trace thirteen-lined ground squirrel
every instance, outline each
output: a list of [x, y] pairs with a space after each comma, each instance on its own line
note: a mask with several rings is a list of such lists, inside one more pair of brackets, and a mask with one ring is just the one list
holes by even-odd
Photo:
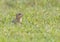
[[16, 16], [15, 20], [11, 21], [14, 23], [22, 23], [22, 16], [24, 16], [20, 13], [19, 13], [17, 14], [16, 15]]

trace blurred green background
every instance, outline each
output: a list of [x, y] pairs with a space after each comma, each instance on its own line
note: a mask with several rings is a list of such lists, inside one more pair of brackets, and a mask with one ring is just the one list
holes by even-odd
[[[0, 42], [60, 42], [60, 0], [0, 0]], [[23, 19], [22, 24], [14, 24], [11, 22], [15, 17], [17, 12], [18, 14], [19, 12], [23, 14]]]

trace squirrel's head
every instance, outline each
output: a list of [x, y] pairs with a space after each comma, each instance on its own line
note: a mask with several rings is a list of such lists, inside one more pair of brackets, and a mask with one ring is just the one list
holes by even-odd
[[17, 14], [16, 15], [16, 19], [18, 19], [22, 17], [24, 15], [20, 13], [19, 13]]

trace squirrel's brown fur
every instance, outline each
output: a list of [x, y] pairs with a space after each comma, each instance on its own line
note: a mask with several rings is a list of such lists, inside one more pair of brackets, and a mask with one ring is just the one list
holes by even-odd
[[16, 17], [15, 20], [12, 21], [15, 23], [22, 23], [22, 16], [24, 16], [20, 13], [19, 13], [15, 15], [17, 16]]

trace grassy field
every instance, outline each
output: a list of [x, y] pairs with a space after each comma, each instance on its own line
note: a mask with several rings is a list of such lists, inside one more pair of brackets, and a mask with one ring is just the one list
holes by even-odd
[[[60, 0], [0, 0], [0, 42], [60, 42]], [[13, 24], [12, 21], [15, 17], [17, 12], [18, 14], [20, 11], [23, 15], [23, 19], [22, 24]]]

